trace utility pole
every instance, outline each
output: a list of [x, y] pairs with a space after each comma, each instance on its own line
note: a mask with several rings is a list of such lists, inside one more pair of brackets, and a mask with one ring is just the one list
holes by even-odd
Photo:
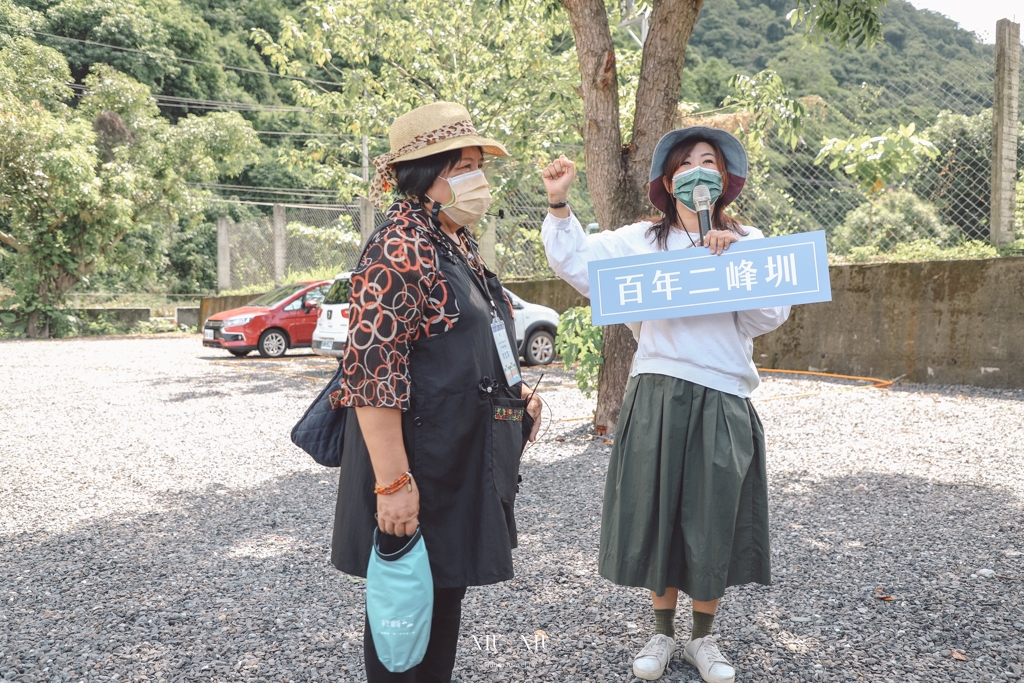
[[226, 291], [231, 289], [230, 226], [232, 222], [231, 218], [224, 216], [217, 218], [217, 271], [218, 291]]
[[1016, 164], [1017, 151], [1020, 62], [1020, 25], [1007, 19], [1000, 19], [996, 26], [995, 84], [993, 114], [993, 133], [990, 242], [996, 247], [1014, 241], [1015, 190], [1017, 173]]
[[[638, 14], [636, 12], [634, 0], [626, 0], [624, 13], [628, 18], [617, 24], [617, 28], [625, 28], [629, 34], [642, 50], [648, 35], [650, 10], [645, 10]], [[638, 37], [633, 31], [631, 27], [636, 24], [640, 24], [640, 36]]]
[[[360, 225], [360, 231], [362, 239], [364, 246], [373, 231], [375, 218], [374, 205], [365, 197], [359, 197]], [[368, 137], [364, 134], [361, 141], [362, 153], [362, 179], [367, 188], [370, 178], [370, 162], [368, 148]]]
[[286, 250], [287, 246], [286, 233], [286, 210], [284, 206], [279, 204], [273, 204], [273, 240], [274, 262], [274, 276], [275, 286], [280, 286], [284, 279], [286, 271]]

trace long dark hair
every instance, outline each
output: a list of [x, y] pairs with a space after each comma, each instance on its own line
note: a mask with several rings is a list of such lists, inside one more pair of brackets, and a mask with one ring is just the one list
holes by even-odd
[[[715, 153], [718, 169], [722, 173], [723, 196], [728, 192], [729, 177], [725, 159], [719, 146], [714, 141], [701, 138], [691, 138], [678, 144], [669, 151], [662, 169], [663, 175], [652, 182], [663, 182], [665, 176], [671, 177], [691, 153], [694, 147], [701, 142], [709, 144]], [[662, 218], [648, 229], [646, 234], [649, 239], [652, 234], [656, 237], [659, 250], [667, 250], [668, 237], [674, 227], [681, 228], [682, 224], [677, 210], [675, 197], [669, 194]], [[727, 213], [720, 202], [716, 202], [712, 209], [711, 216], [712, 229], [729, 230], [741, 235], [746, 235], [738, 221]]]

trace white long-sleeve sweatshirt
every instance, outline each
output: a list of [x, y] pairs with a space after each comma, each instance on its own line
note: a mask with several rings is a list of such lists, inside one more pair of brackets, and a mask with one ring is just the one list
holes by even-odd
[[[743, 397], [749, 397], [761, 382], [752, 359], [754, 337], [774, 330], [787, 320], [791, 307], [785, 306], [642, 322], [637, 335], [636, 324], [630, 325], [638, 342], [630, 374], [660, 374], [690, 381], [703, 386]], [[558, 218], [549, 213], [543, 222], [542, 237], [551, 269], [586, 297], [590, 292], [588, 262], [596, 260], [659, 252], [654, 235], [646, 236], [652, 222], [641, 222], [587, 236], [576, 217]], [[668, 239], [668, 250], [692, 248], [699, 237], [674, 228]], [[764, 235], [755, 228], [745, 226], [740, 240], [759, 239]]]

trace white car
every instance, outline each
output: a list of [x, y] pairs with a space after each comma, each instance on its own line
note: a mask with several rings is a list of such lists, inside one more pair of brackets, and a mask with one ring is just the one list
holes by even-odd
[[[514, 312], [515, 335], [520, 354], [527, 365], [542, 365], [551, 363], [555, 357], [555, 339], [559, 316], [553, 309], [527, 302], [506, 288], [505, 292], [512, 304]], [[337, 275], [321, 304], [316, 328], [312, 336], [312, 351], [316, 354], [340, 358], [344, 353], [349, 321], [350, 272]]]
[[555, 336], [557, 331], [559, 316], [557, 312], [550, 308], [525, 301], [506, 288], [505, 293], [512, 304], [514, 312], [515, 335], [520, 354], [526, 365], [543, 365], [551, 363], [555, 357]]
[[343, 355], [348, 332], [349, 314], [350, 273], [346, 272], [337, 275], [320, 305], [320, 311], [316, 326], [312, 336], [311, 349], [315, 354], [339, 358]]

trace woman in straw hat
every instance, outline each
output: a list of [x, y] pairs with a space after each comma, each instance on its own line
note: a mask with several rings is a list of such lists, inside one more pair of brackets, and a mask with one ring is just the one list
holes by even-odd
[[399, 198], [386, 210], [387, 220], [373, 235], [353, 275], [348, 346], [344, 356], [340, 403], [355, 414], [347, 423], [333, 538], [332, 563], [341, 571], [365, 578], [376, 528], [382, 533], [382, 552], [390, 552], [420, 528], [428, 552], [435, 594], [429, 646], [421, 663], [405, 673], [391, 674], [378, 659], [368, 623], [363, 640], [368, 681], [449, 681], [454, 664], [463, 599], [467, 586], [491, 584], [513, 578], [511, 549], [517, 545], [513, 505], [518, 486], [518, 467], [525, 440], [535, 438], [540, 422], [540, 403], [520, 379], [518, 359], [507, 350], [516, 348], [511, 307], [496, 276], [487, 269], [466, 226], [482, 219], [491, 199], [482, 169], [484, 155], [509, 156], [502, 144], [479, 135], [462, 105], [437, 101], [396, 118], [390, 129], [391, 152], [376, 159], [370, 199], [383, 208], [384, 195], [395, 189]]
[[[599, 562], [600, 575], [620, 585], [648, 587], [653, 603], [655, 634], [632, 662], [635, 676], [649, 681], [661, 677], [675, 649], [674, 616], [679, 591], [691, 596], [694, 625], [681, 653], [709, 683], [732, 683], [736, 672], [718, 648], [712, 629], [715, 612], [727, 586], [752, 582], [770, 584], [770, 563], [764, 433], [749, 397], [760, 381], [752, 359], [752, 338], [777, 328], [788, 318], [788, 307], [650, 321], [630, 326], [639, 343], [622, 407], [606, 480]], [[742, 226], [724, 210], [739, 195], [747, 172], [746, 153], [738, 140], [727, 132], [700, 126], [670, 131], [657, 145], [649, 178], [649, 199], [664, 217], [586, 236], [565, 201], [576, 170], [563, 155], [544, 169], [543, 176], [552, 206], [541, 233], [552, 269], [584, 295], [589, 295], [588, 263], [593, 260], [696, 247], [720, 256], [733, 242], [763, 237], [758, 229]], [[712, 226], [702, 247], [692, 192], [699, 184], [708, 187], [713, 203]]]

